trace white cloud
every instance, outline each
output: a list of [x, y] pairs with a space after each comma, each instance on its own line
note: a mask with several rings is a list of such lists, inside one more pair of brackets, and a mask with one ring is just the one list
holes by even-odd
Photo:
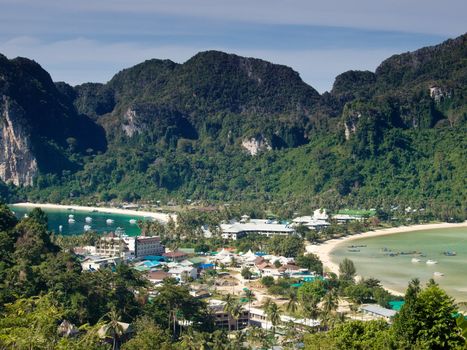
[[12, 4], [22, 4], [49, 8], [52, 13], [59, 10], [63, 13], [86, 12], [90, 14], [101, 13], [124, 12], [130, 16], [135, 13], [172, 15], [179, 16], [205, 18], [217, 20], [223, 20], [246, 21], [259, 23], [318, 25], [424, 33], [452, 36], [462, 34], [465, 30], [465, 13], [467, 13], [467, 2], [463, 0], [351, 0], [328, 0], [324, 1], [310, 0], [161, 0], [60, 0], [42, 0], [38, 2], [34, 0], [0, 0]]

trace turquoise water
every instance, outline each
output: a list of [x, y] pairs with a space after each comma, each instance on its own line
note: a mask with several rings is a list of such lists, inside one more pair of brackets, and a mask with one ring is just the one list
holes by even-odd
[[[128, 221], [131, 219], [142, 220], [151, 220], [148, 218], [126, 215], [105, 213], [99, 212], [67, 210], [47, 209], [42, 210], [47, 214], [49, 230], [66, 235], [82, 234], [84, 231], [84, 225], [90, 225], [92, 231], [102, 233], [114, 231], [118, 227], [123, 228], [128, 235], [136, 235], [140, 234], [140, 230], [137, 224], [132, 224]], [[13, 210], [18, 218], [21, 218], [33, 209], [23, 208], [11, 206], [10, 208]], [[75, 223], [68, 223], [69, 214], [74, 215]], [[92, 221], [90, 224], [85, 221], [85, 217], [91, 217]], [[105, 220], [110, 219], [114, 220], [113, 224], [107, 224]], [[59, 226], [62, 225], [62, 229], [60, 233]]]
[[[373, 277], [381, 280], [385, 287], [404, 293], [409, 281], [414, 278], [418, 278], [425, 284], [430, 278], [434, 278], [437, 283], [458, 301], [467, 301], [467, 228], [454, 228], [452, 229], [437, 229], [409, 232], [377, 237], [365, 238], [339, 244], [331, 253], [331, 259], [337, 263], [346, 258], [352, 259], [357, 269], [357, 274], [366, 277]], [[407, 252], [416, 251], [426, 256], [422, 257], [416, 254], [389, 256], [388, 251], [384, 251], [384, 248], [393, 252]], [[366, 247], [355, 248], [360, 252], [349, 252], [349, 245], [366, 245]], [[443, 251], [455, 251], [457, 256], [444, 256]], [[439, 264], [431, 265], [425, 264], [428, 259], [435, 260]], [[422, 261], [418, 263], [410, 262], [413, 257], [418, 257]], [[441, 277], [434, 276], [434, 272], [440, 272], [445, 275]]]

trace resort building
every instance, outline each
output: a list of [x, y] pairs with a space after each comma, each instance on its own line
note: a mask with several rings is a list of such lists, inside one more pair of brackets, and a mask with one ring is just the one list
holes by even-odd
[[[269, 329], [273, 327], [267, 316], [264, 310], [257, 308], [251, 308], [249, 315], [249, 324], [251, 325], [260, 327], [264, 329]], [[281, 323], [282, 324], [292, 323], [298, 328], [318, 327], [320, 324], [320, 320], [308, 319], [300, 319], [284, 315], [280, 315]]]
[[248, 326], [249, 319], [249, 315], [248, 310], [242, 308], [239, 318], [236, 320], [231, 317], [228, 312], [224, 311], [225, 301], [214, 299], [208, 300], [208, 307], [210, 311], [214, 318], [215, 326], [219, 328], [228, 329], [238, 329], [242, 329]]
[[295, 230], [287, 224], [279, 223], [276, 221], [266, 220], [252, 219], [245, 222], [243, 218], [241, 222], [232, 222], [220, 225], [221, 235], [223, 239], [235, 240], [244, 236], [248, 234], [258, 234], [267, 236], [278, 235], [289, 235], [295, 233]]

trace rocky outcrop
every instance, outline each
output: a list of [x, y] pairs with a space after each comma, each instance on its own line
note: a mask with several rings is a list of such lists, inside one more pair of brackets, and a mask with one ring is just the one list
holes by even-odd
[[22, 116], [23, 112], [21, 108], [11, 101], [4, 95], [0, 104], [0, 178], [5, 182], [10, 182], [17, 186], [29, 186], [33, 184], [33, 179], [38, 170], [37, 161], [32, 152], [27, 126], [22, 124]]
[[258, 136], [260, 137], [253, 137], [249, 139], [244, 139], [242, 142], [242, 146], [249, 154], [253, 156], [256, 155], [261, 152], [266, 151], [272, 150], [272, 148], [268, 141], [262, 136]]
[[131, 137], [136, 134], [140, 133], [144, 128], [144, 125], [140, 123], [138, 119], [138, 115], [136, 110], [131, 108], [128, 108], [123, 117], [124, 121], [122, 125], [122, 129], [126, 136]]

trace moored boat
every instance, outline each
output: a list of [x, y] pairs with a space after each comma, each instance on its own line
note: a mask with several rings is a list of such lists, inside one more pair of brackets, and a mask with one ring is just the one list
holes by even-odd
[[114, 223], [114, 220], [112, 219], [107, 219], [106, 222], [109, 226], [110, 225]]
[[86, 217], [85, 220], [86, 223], [91, 223], [93, 219], [90, 217]]
[[433, 265], [439, 263], [437, 261], [429, 259], [429, 260], [426, 261], [426, 264], [429, 265]]
[[131, 224], [136, 224], [137, 222], [137, 220], [135, 219], [130, 219], [129, 222]]
[[92, 228], [91, 227], [90, 225], [84, 225], [83, 229], [84, 227], [84, 231], [88, 231]]
[[69, 218], [68, 221], [69, 224], [74, 224], [75, 222], [76, 221], [72, 218]]
[[444, 273], [440, 272], [435, 272], [432, 274], [436, 277], [440, 277], [444, 276]]
[[421, 262], [421, 259], [417, 258], [412, 258], [411, 261], [413, 263], [417, 263]]

